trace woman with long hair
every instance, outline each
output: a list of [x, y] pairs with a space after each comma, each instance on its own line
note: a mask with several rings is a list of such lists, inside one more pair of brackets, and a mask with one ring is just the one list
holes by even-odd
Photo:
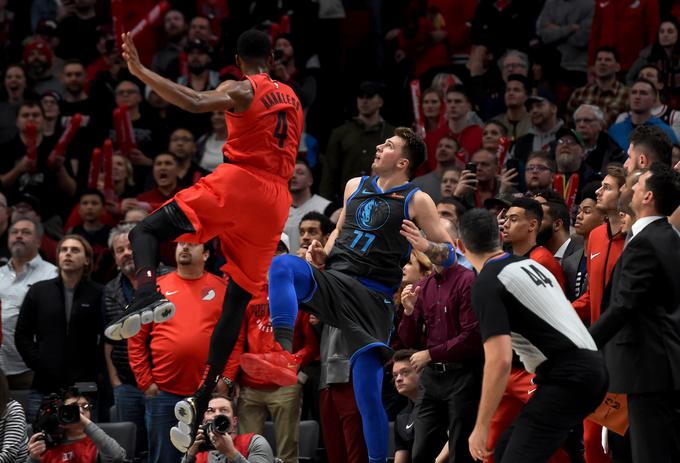
[[658, 32], [657, 39], [652, 45], [642, 50], [638, 58], [630, 69], [627, 75], [627, 80], [630, 85], [637, 78], [640, 71], [644, 66], [651, 64], [657, 68], [662, 78], [660, 81], [664, 86], [661, 92], [664, 97], [662, 100], [672, 108], [676, 108], [680, 102], [680, 26], [675, 18], [670, 17], [661, 21]]
[[403, 308], [401, 304], [401, 294], [404, 288], [409, 284], [414, 284], [431, 274], [434, 269], [434, 265], [426, 255], [416, 250], [412, 250], [409, 261], [404, 265], [402, 272], [402, 281], [397, 292], [393, 295], [393, 300], [396, 310], [396, 315], [394, 319], [395, 325], [394, 333], [390, 345], [395, 350], [406, 348], [397, 335], [397, 328], [403, 315]]
[[5, 463], [26, 461], [28, 455], [27, 444], [26, 418], [22, 406], [16, 401], [9, 396], [9, 388], [5, 374], [0, 369], [0, 462]]

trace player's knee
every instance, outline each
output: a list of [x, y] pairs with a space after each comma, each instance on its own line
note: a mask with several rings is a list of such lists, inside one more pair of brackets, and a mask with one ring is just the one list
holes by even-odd
[[288, 281], [292, 282], [293, 274], [291, 265], [291, 259], [296, 259], [295, 256], [285, 254], [283, 255], [275, 256], [269, 270], [269, 279], [270, 283], [280, 283]]

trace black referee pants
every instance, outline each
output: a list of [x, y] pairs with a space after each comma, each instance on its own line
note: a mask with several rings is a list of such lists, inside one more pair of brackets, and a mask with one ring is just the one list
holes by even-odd
[[479, 368], [466, 366], [446, 372], [436, 372], [429, 366], [422, 371], [420, 378], [420, 384], [423, 390], [415, 423], [412, 459], [413, 463], [432, 463], [440, 452], [445, 442], [449, 441], [449, 462], [461, 463], [474, 461], [469, 452], [468, 438], [474, 427], [481, 390], [481, 364]]
[[515, 427], [504, 453], [495, 456], [495, 461], [503, 463], [546, 463], [556, 450], [566, 439], [570, 430], [576, 426], [600, 404], [604, 397], [608, 384], [608, 376], [601, 354], [593, 351], [579, 350], [541, 364], [537, 370], [535, 381], [537, 389], [515, 422]]

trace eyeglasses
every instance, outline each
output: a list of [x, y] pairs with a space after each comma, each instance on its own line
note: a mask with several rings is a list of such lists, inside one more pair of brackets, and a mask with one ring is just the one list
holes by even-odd
[[541, 165], [535, 165], [531, 164], [533, 165], [527, 165], [525, 169], [528, 172], [541, 172], [552, 171], [549, 167]]

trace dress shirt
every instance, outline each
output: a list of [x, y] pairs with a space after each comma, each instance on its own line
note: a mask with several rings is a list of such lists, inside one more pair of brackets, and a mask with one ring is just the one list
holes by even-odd
[[17, 275], [11, 259], [6, 266], [0, 267], [0, 298], [2, 305], [2, 320], [3, 340], [0, 352], [0, 365], [7, 376], [23, 373], [29, 370], [23, 361], [15, 346], [14, 335], [19, 313], [25, 296], [31, 285], [40, 281], [51, 279], [58, 276], [57, 267], [37, 256], [25, 264], [22, 274]]
[[570, 236], [563, 244], [555, 253], [554, 256], [558, 261], [562, 260], [567, 249], [572, 239]]
[[421, 326], [425, 325], [426, 345], [433, 362], [449, 363], [456, 362], [469, 362], [481, 360], [482, 346], [479, 323], [472, 309], [471, 298], [471, 289], [474, 279], [474, 273], [460, 265], [454, 266], [431, 275], [417, 284], [422, 288], [411, 316], [404, 315], [398, 329], [399, 337], [408, 347], [417, 348], [423, 331]]
[[664, 219], [666, 218], [663, 216], [648, 216], [639, 219], [631, 226], [632, 237], [634, 237], [638, 234], [648, 225], [657, 220]]

